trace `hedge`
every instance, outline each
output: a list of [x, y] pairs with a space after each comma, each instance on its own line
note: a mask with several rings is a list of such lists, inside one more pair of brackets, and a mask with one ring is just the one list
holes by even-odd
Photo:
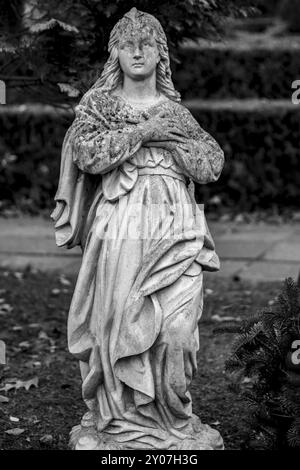
[[226, 163], [224, 170], [218, 182], [214, 184], [196, 188], [199, 200], [209, 201], [213, 196], [217, 195], [223, 206], [232, 208], [236, 211], [249, 211], [276, 207], [280, 210], [284, 208], [299, 208], [300, 192], [300, 174], [299, 170], [300, 152], [300, 105], [298, 106], [283, 102], [249, 101], [214, 103], [209, 102], [205, 103], [190, 103], [190, 108], [195, 117], [201, 125], [215, 136], [225, 151]]
[[[197, 185], [197, 198], [199, 202], [209, 203], [217, 197], [223, 206], [241, 211], [272, 208], [275, 204], [278, 208], [287, 207], [299, 207], [300, 185], [299, 159], [300, 155], [300, 106], [285, 103], [251, 102], [204, 102], [194, 101], [187, 104], [204, 129], [210, 132], [219, 142], [225, 151], [226, 163], [222, 176], [217, 183], [203, 186]], [[33, 211], [52, 207], [58, 180], [61, 144], [65, 133], [72, 120], [69, 116], [61, 114], [56, 115], [38, 114], [34, 115], [25, 113], [0, 114], [0, 126], [4, 131], [0, 140], [0, 200], [3, 204], [7, 202]]]
[[218, 44], [211, 47], [189, 46], [185, 47], [181, 54], [181, 63], [173, 66], [173, 78], [184, 99], [190, 99], [196, 97], [203, 99], [224, 99], [232, 97], [239, 99], [250, 98], [291, 99], [292, 91], [292, 82], [300, 78], [300, 39], [284, 39], [280, 38], [267, 45], [250, 47], [241, 40], [239, 47], [236, 41], [226, 44]]
[[34, 114], [26, 111], [24, 112], [0, 113], [0, 127], [3, 131], [0, 140], [0, 202], [4, 205], [11, 203], [22, 209], [28, 209], [34, 211], [45, 208], [51, 207], [58, 179], [61, 147], [64, 135], [71, 122], [71, 118], [61, 114], [51, 115], [47, 112]]

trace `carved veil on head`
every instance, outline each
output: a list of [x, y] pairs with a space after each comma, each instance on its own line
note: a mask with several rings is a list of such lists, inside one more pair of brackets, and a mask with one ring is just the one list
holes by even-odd
[[180, 101], [180, 95], [175, 89], [171, 76], [170, 62], [166, 36], [160, 22], [153, 16], [147, 13], [139, 11], [133, 7], [114, 27], [111, 32], [108, 47], [108, 51], [110, 55], [104, 66], [103, 72], [100, 77], [90, 89], [101, 88], [107, 91], [111, 91], [118, 87], [122, 82], [122, 72], [119, 64], [118, 55], [118, 46], [121, 38], [125, 36], [133, 36], [138, 32], [142, 32], [151, 35], [155, 38], [160, 56], [160, 60], [157, 67], [157, 73], [156, 77], [157, 89], [171, 100], [178, 102]]

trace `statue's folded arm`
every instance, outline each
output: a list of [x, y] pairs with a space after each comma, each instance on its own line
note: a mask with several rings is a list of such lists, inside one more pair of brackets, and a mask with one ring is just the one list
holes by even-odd
[[86, 128], [73, 140], [74, 156], [73, 162], [84, 172], [92, 174], [104, 174], [112, 170], [132, 157], [139, 150], [142, 145], [142, 138], [141, 134], [138, 130], [122, 131], [100, 131], [102, 130], [92, 131]]
[[200, 126], [187, 109], [181, 105], [176, 105], [175, 112], [180, 120], [182, 126], [185, 131], [186, 137], [182, 136], [175, 141], [164, 142], [163, 145], [171, 152], [174, 159], [177, 164], [182, 170], [184, 174], [199, 184], [204, 184], [216, 181], [220, 176], [224, 163], [224, 152], [214, 138], [204, 130]]
[[90, 107], [84, 111], [79, 111], [73, 124], [77, 128], [72, 141], [73, 149], [73, 161], [81, 171], [92, 174], [104, 174], [112, 170], [133, 156], [141, 147], [143, 143], [143, 134], [141, 126], [128, 126], [121, 129], [111, 129], [109, 123], [101, 113], [90, 97], [89, 103]]

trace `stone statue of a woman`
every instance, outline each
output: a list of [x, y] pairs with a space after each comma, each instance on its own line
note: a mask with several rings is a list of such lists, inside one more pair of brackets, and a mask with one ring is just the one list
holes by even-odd
[[213, 138], [201, 128], [186, 108], [180, 104], [180, 96], [172, 84], [166, 36], [157, 18], [132, 8], [112, 29], [109, 44], [110, 56], [99, 79], [83, 97], [76, 109], [76, 116], [64, 139], [59, 186], [56, 196], [56, 208], [52, 215], [55, 223], [57, 245], [71, 248], [79, 244], [84, 254], [70, 309], [68, 323], [68, 341], [70, 352], [79, 360], [82, 378], [82, 394], [89, 411], [83, 417], [80, 425], [73, 428], [71, 442], [74, 449], [223, 449], [223, 442], [218, 432], [203, 424], [192, 412], [192, 403], [188, 388], [197, 367], [196, 354], [199, 347], [198, 324], [202, 312], [203, 270], [218, 270], [219, 263], [203, 212], [196, 204], [188, 185], [190, 180], [202, 184], [216, 181], [222, 169], [224, 158], [223, 152]]

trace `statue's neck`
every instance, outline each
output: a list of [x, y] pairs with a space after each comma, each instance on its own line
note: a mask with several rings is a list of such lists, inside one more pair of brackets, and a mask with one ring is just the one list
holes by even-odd
[[132, 80], [129, 76], [124, 76], [123, 86], [121, 92], [124, 97], [131, 102], [143, 102], [148, 103], [157, 100], [158, 94], [156, 87], [156, 76], [154, 73], [153, 75], [145, 79], [139, 81], [137, 80]]

